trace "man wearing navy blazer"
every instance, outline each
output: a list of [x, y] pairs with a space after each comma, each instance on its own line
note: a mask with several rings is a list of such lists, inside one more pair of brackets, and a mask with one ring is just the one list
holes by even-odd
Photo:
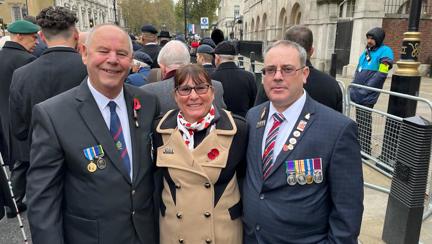
[[303, 85], [309, 73], [306, 63], [306, 51], [299, 45], [290, 41], [278, 41], [270, 46], [265, 53], [263, 73], [263, 84], [270, 101], [250, 109], [246, 117], [249, 128], [249, 141], [247, 153], [247, 171], [243, 187], [244, 225], [244, 243], [250, 244], [319, 243], [335, 243], [352, 244], [356, 243], [360, 231], [363, 209], [363, 181], [360, 148], [357, 139], [357, 128], [355, 122], [341, 114], [313, 100], [303, 89]]
[[152, 244], [156, 242], [153, 194], [154, 188], [150, 133], [153, 126], [153, 120], [159, 113], [157, 98], [139, 89], [124, 83], [132, 63], [132, 43], [127, 33], [118, 26], [111, 24], [95, 26], [90, 33], [84, 47], [83, 60], [89, 75], [80, 85], [34, 106], [32, 127], [33, 131], [28, 178], [27, 192], [29, 207], [28, 216], [33, 244], [57, 243], [62, 244], [91, 244], [95, 243], [114, 244]]

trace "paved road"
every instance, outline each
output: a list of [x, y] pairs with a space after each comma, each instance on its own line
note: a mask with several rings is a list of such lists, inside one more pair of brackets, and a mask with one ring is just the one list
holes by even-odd
[[[0, 221], [0, 243], [3, 244], [20, 244], [24, 243], [24, 240], [21, 231], [19, 227], [18, 218], [8, 219], [6, 217], [1, 220]], [[30, 239], [30, 234], [28, 221], [27, 220], [25, 212], [23, 217], [22, 215], [24, 221], [23, 223], [27, 238]], [[31, 243], [31, 240], [29, 240], [29, 243]]]

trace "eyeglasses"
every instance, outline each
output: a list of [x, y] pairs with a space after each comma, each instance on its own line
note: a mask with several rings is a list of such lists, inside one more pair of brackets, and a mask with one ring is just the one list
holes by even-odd
[[200, 84], [193, 87], [187, 85], [181, 86], [176, 87], [176, 92], [181, 96], [187, 96], [191, 94], [192, 90], [195, 90], [195, 93], [199, 95], [202, 95], [207, 93], [210, 87], [212, 87], [211, 85], [207, 84]]
[[297, 69], [295, 67], [288, 65], [284, 65], [279, 69], [275, 66], [271, 66], [265, 67], [261, 70], [263, 75], [269, 76], [273, 76], [275, 75], [277, 71], [280, 71], [283, 76], [286, 77], [295, 75], [295, 74], [297, 71], [302, 69], [306, 67], [304, 66]]

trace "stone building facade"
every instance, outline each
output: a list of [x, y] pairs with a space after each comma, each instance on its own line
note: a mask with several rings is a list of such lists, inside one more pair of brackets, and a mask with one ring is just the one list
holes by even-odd
[[[314, 47], [315, 51], [311, 61], [316, 68], [327, 71], [330, 69], [332, 54], [336, 52], [338, 72], [350, 76], [354, 73], [358, 58], [365, 47], [366, 41], [365, 32], [374, 27], [383, 27], [387, 32], [391, 33], [388, 40], [397, 55], [403, 38], [400, 34], [408, 30], [399, 28], [396, 35], [392, 24], [396, 23], [396, 29], [407, 25], [402, 23], [408, 18], [409, 0], [240, 0], [241, 14], [242, 23], [235, 30], [241, 29], [244, 40], [262, 41], [264, 47], [275, 40], [282, 39], [285, 32], [291, 25], [302, 24], [307, 26], [314, 32]], [[432, 0], [423, 0], [421, 27], [420, 31], [425, 32], [423, 36], [430, 36], [432, 32]], [[420, 60], [426, 63], [432, 58], [432, 51], [424, 51]], [[422, 50], [431, 50], [431, 43], [423, 38], [422, 45]], [[400, 58], [396, 56], [396, 61]]]

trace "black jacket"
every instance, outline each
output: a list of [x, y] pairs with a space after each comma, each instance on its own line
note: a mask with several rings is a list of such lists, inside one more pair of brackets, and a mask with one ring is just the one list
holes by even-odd
[[70, 89], [80, 84], [87, 74], [86, 68], [82, 62], [81, 55], [77, 53], [75, 49], [68, 47], [53, 47], [45, 50], [39, 58], [30, 64], [16, 70], [13, 76], [10, 93], [10, 105], [11, 135], [13, 146], [12, 154], [13, 158], [23, 161], [29, 161], [29, 154], [30, 140], [29, 135], [32, 116], [32, 109], [34, 105], [54, 96]]
[[[310, 68], [310, 73], [306, 81], [304, 88], [309, 95], [315, 100], [337, 111], [342, 112], [342, 108], [343, 100], [342, 91], [338, 83], [334, 78], [327, 74], [314, 68], [309, 60], [307, 60], [306, 65]], [[261, 84], [260, 86], [255, 104], [256, 105], [260, 104], [268, 100], [268, 99]]]
[[157, 61], [159, 53], [161, 49], [161, 48], [159, 45], [155, 44], [146, 44], [148, 45], [143, 45], [143, 47], [139, 50], [144, 52], [147, 54], [152, 58], [153, 62], [151, 66], [152, 70], [154, 68], [159, 68], [159, 66]]
[[[0, 51], [0, 114], [2, 122], [2, 129], [4, 137], [6, 141], [6, 145], [8, 153], [10, 156], [9, 137], [9, 93], [13, 72], [18, 68], [26, 64], [31, 62], [37, 58], [32, 55], [21, 45], [15, 42], [11, 41], [7, 41], [3, 47]], [[12, 162], [12, 159], [5, 158], [5, 163]]]
[[254, 75], [250, 72], [238, 68], [234, 62], [226, 62], [220, 64], [216, 69], [211, 76], [212, 79], [222, 82], [224, 93], [224, 100], [227, 106], [227, 110], [244, 117], [249, 109], [254, 105], [255, 98], [257, 93], [257, 89]]

